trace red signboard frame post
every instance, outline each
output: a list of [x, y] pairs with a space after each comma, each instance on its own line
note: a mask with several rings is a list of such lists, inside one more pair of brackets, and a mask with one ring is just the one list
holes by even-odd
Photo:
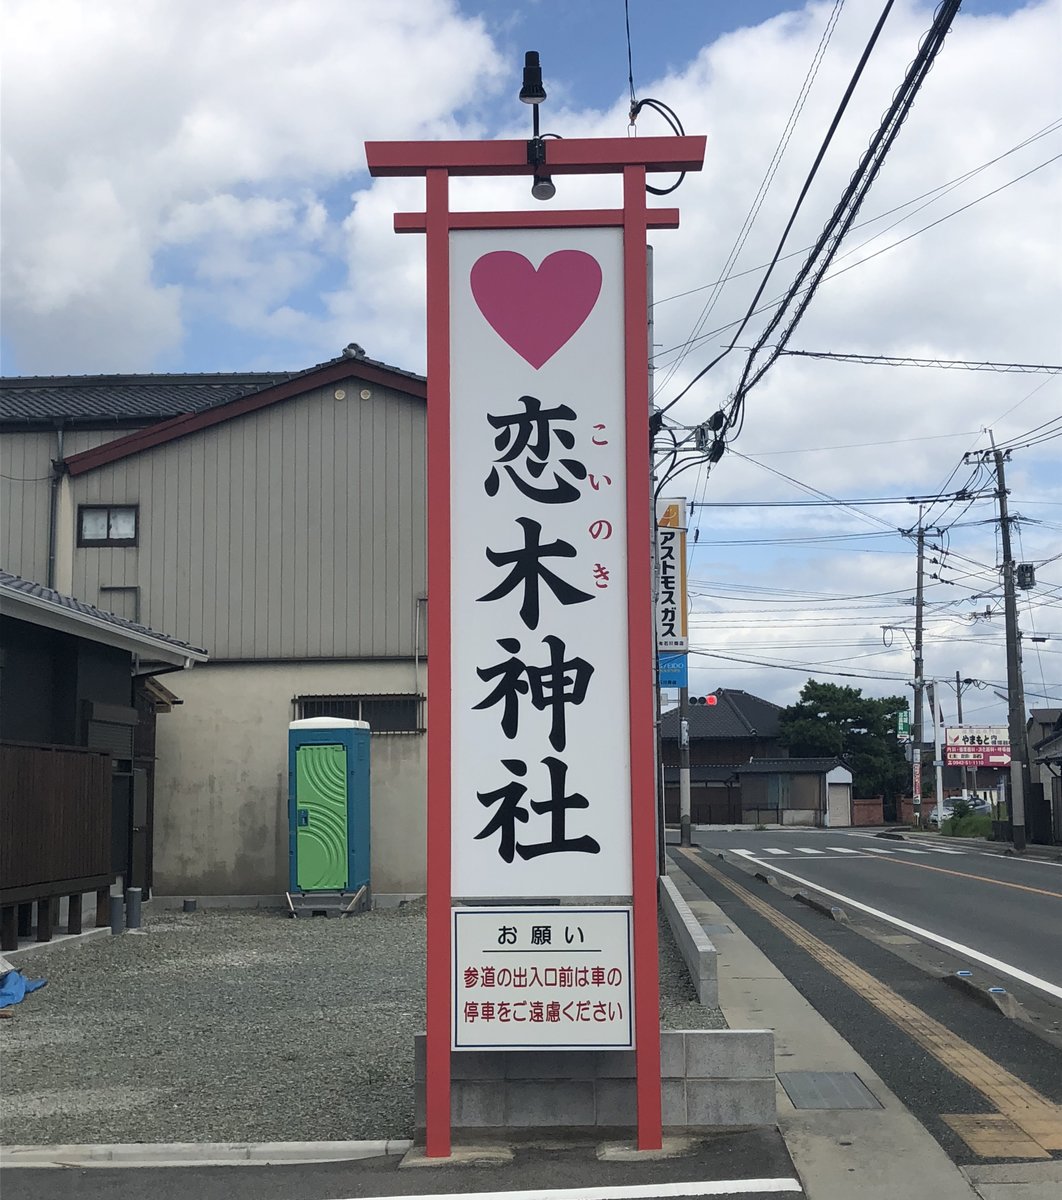
[[648, 228], [677, 228], [678, 210], [646, 208], [646, 171], [694, 171], [702, 167], [705, 137], [552, 140], [548, 147], [548, 170], [553, 174], [621, 174], [624, 206], [617, 210], [454, 213], [449, 209], [449, 177], [531, 175], [526, 141], [366, 143], [369, 172], [378, 177], [425, 176], [426, 212], [395, 214], [395, 232], [425, 232], [427, 268], [427, 475], [428, 639], [427, 892], [426, 1155], [448, 1158], [451, 1148], [450, 1082], [451, 966], [451, 824], [450, 295], [449, 235], [452, 229], [499, 229], [617, 227], [623, 230], [625, 310], [627, 576], [632, 844], [632, 883], [638, 1148], [658, 1149], [662, 1141], [661, 1112], [652, 674], [653, 666], [650, 539], [655, 517], [649, 502], [648, 359], [646, 236]]

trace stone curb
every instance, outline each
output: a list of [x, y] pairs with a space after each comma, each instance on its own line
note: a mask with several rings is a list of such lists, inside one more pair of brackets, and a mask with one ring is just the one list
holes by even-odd
[[251, 1166], [350, 1161], [406, 1153], [413, 1145], [411, 1138], [382, 1140], [265, 1142], [255, 1143], [161, 1143], [149, 1144], [21, 1145], [0, 1147], [0, 1166], [7, 1168], [75, 1168]]
[[1026, 1017], [1024, 1008], [1015, 996], [1001, 987], [993, 988], [976, 982], [970, 974], [951, 973], [940, 978], [945, 984], [968, 996], [982, 1006], [998, 1012], [1008, 1019], [1022, 1019]]
[[659, 878], [659, 899], [701, 1005], [717, 1008], [718, 1001], [717, 950], [671, 879], [664, 875]]
[[797, 890], [792, 894], [794, 899], [812, 909], [838, 922], [849, 923], [848, 915], [843, 908], [829, 904], [801, 890]]

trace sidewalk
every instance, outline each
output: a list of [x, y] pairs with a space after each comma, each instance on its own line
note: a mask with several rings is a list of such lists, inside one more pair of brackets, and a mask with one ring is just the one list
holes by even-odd
[[1030, 1164], [988, 1164], [961, 1170], [852, 1046], [828, 1023], [735, 924], [675, 863], [669, 863], [668, 873], [702, 924], [712, 926], [712, 939], [718, 951], [719, 1004], [731, 1028], [774, 1028], [776, 1037], [776, 1059], [782, 1070], [854, 1071], [882, 1106], [878, 1111], [796, 1109], [779, 1083], [777, 1087], [778, 1124], [810, 1200], [895, 1200], [899, 1197], [930, 1197], [941, 1200], [1052, 1200], [1062, 1193], [1062, 1161]]

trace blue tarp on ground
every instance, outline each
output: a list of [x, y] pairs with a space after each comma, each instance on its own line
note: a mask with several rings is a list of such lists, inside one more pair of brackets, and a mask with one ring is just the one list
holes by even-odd
[[47, 979], [29, 980], [17, 970], [10, 970], [0, 975], [0, 1008], [7, 1007], [21, 1002], [26, 995], [46, 985]]

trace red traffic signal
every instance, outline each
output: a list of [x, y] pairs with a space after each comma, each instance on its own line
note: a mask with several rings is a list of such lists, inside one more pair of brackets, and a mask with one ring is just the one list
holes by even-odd
[[693, 705], [704, 704], [702, 705], [715, 706], [718, 702], [718, 696], [714, 694], [701, 697], [689, 696], [689, 703]]

